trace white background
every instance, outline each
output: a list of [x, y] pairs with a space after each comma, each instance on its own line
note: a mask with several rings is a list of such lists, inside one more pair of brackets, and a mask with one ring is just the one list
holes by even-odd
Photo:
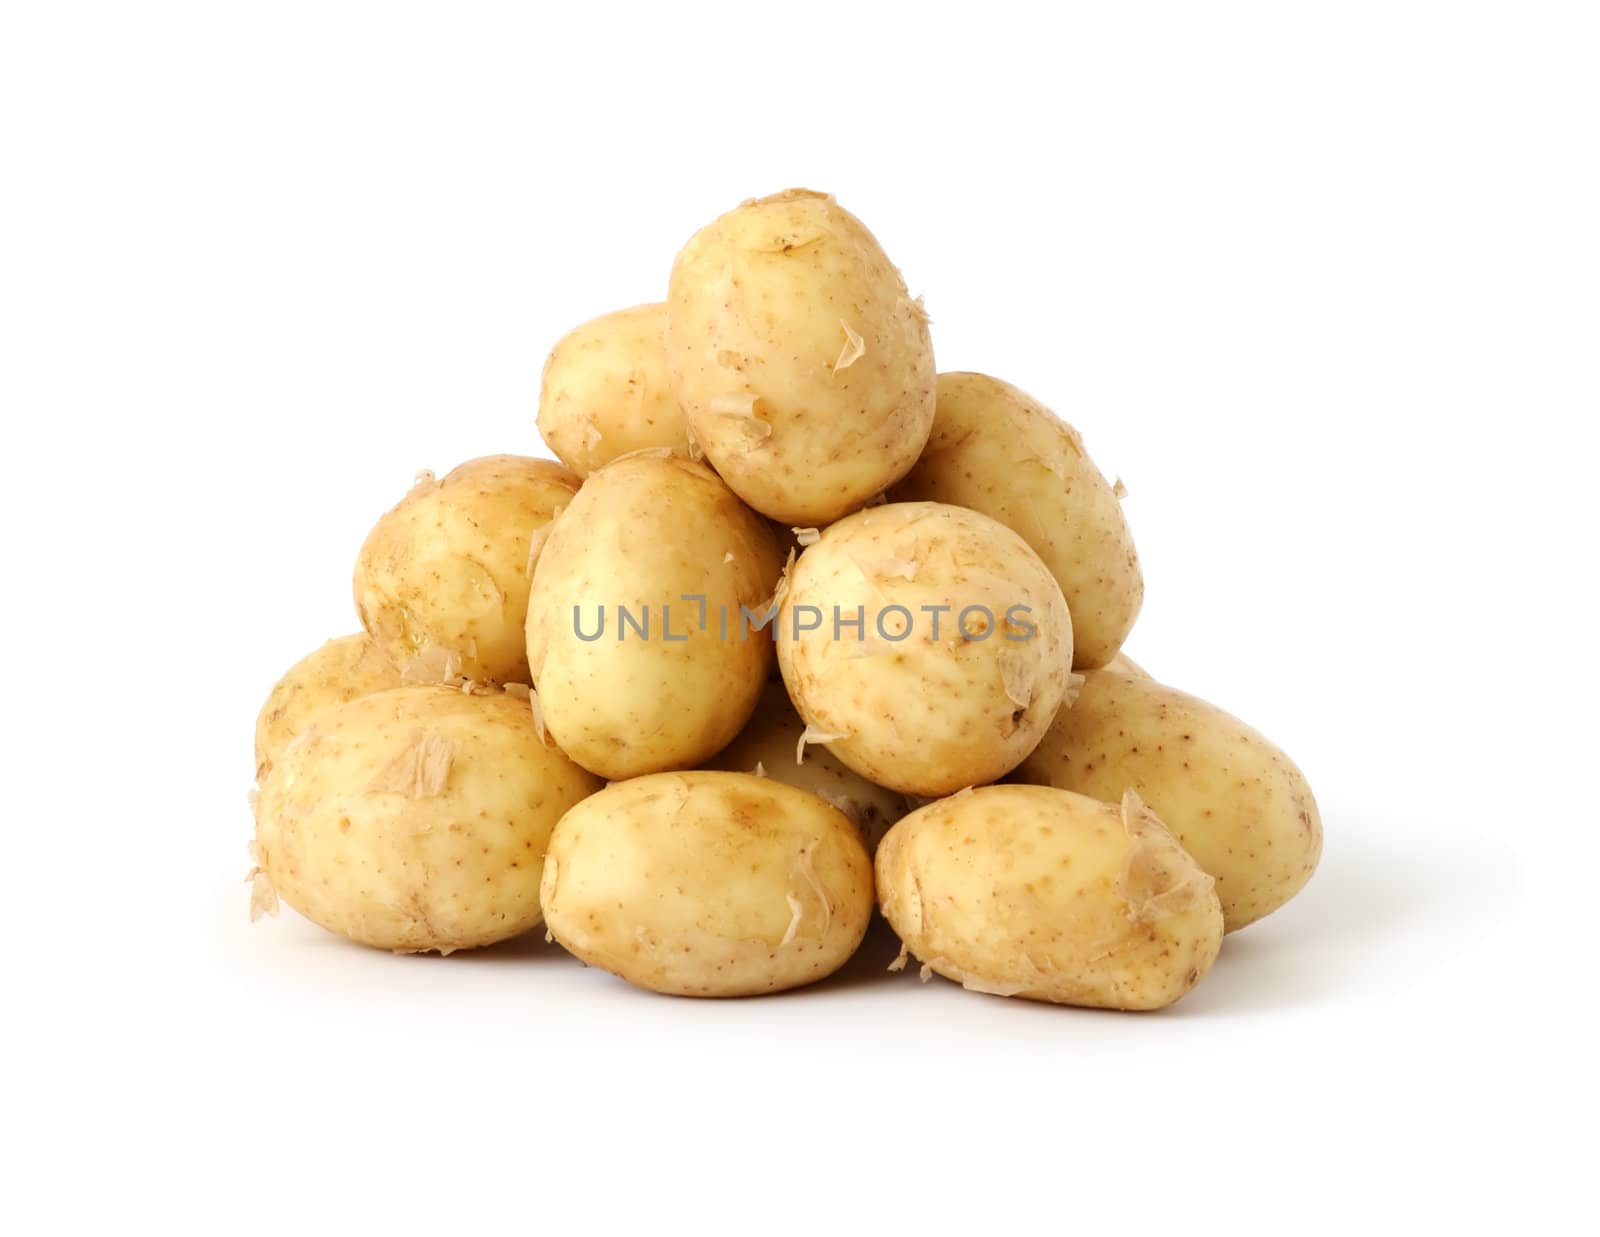
[[[706, 1232], [1143, 1231], [1162, 1223], [1244, 1232], [1573, 1218], [1594, 1109], [1595, 425], [1600, 408], [1600, 43], [1588, 4], [827, 5], [359, 5], [6, 5], [0, 29], [0, 365], [8, 673], [0, 896], [9, 946], [3, 983], [9, 1230], [152, 1222], [172, 1231], [603, 1231], [612, 1221]], [[1306, 768], [1327, 818], [1323, 869], [1295, 904], [1235, 938], [1200, 989], [1165, 1015], [1125, 1016], [1025, 1005], [880, 972], [895, 946], [879, 939], [840, 980], [780, 998], [707, 1004], [647, 996], [534, 940], [474, 956], [400, 959], [347, 946], [293, 917], [246, 924], [252, 720], [274, 678], [323, 638], [355, 629], [348, 574], [360, 539], [416, 471], [492, 451], [538, 452], [534, 399], [544, 352], [569, 325], [661, 294], [675, 247], [737, 200], [797, 183], [832, 190], [873, 227], [931, 311], [941, 368], [983, 368], [1029, 389], [1079, 427], [1107, 473], [1124, 477], [1149, 588], [1132, 655], [1266, 730]]]

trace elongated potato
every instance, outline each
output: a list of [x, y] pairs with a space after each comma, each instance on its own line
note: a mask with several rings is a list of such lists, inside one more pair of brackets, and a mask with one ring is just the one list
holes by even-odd
[[255, 735], [256, 781], [260, 782], [284, 748], [314, 713], [327, 706], [403, 685], [400, 674], [364, 632], [330, 640], [292, 666], [273, 688], [258, 716]]
[[1048, 409], [1014, 386], [983, 374], [958, 372], [938, 375], [936, 420], [928, 444], [916, 466], [889, 496], [896, 501], [939, 501], [982, 511], [1017, 532], [1040, 555], [1060, 585], [1072, 615], [1076, 664], [1079, 668], [1103, 666], [1115, 654], [1132, 627], [1142, 605], [1144, 586], [1138, 558], [1118, 495], [1090, 459], [1077, 432]]
[[1016, 773], [1020, 781], [1053, 786], [1113, 802], [1132, 788], [1150, 805], [1204, 870], [1215, 877], [1228, 932], [1238, 930], [1283, 905], [1309, 881], [1322, 852], [1322, 827], [1317, 805], [1304, 775], [1285, 754], [1255, 730], [1212, 705], [1154, 681], [1106, 671], [1090, 671], [1072, 707], [1062, 709], [1044, 739]]
[[873, 907], [872, 866], [856, 829], [846, 817], [815, 796], [771, 779], [726, 772], [661, 773], [614, 784], [566, 813], [552, 838], [541, 892], [547, 923], [554, 938], [584, 961], [653, 991], [688, 996], [742, 996], [793, 988], [830, 975], [852, 955], [864, 935]]
[[838, 759], [870, 781], [908, 794], [935, 796], [996, 780], [1027, 756], [1050, 723], [1065, 693], [1072, 656], [1071, 621], [1059, 588], [1039, 558], [1018, 535], [988, 517], [966, 509], [931, 502], [872, 507], [829, 526], [795, 563], [778, 618], [778, 657], [785, 683], [812, 741], [825, 744]]
[[1116, 808], [1081, 795], [1042, 787], [1007, 785], [962, 792], [914, 811], [888, 832], [876, 855], [876, 878], [882, 911], [909, 952], [933, 971], [978, 992], [1067, 1004], [1129, 1010], [1161, 1009], [1188, 992], [1208, 970], [1219, 952], [1224, 923], [1212, 882], [1134, 795]]
[[581, 324], [559, 340], [546, 362], [542, 376], [538, 420], [541, 435], [563, 464], [581, 478], [619, 456], [639, 449], [672, 448], [689, 453], [689, 433], [686, 419], [671, 390], [664, 347], [665, 305], [657, 302], [614, 312]]
[[823, 748], [812, 748], [800, 761], [801, 741], [805, 725], [796, 712], [782, 683], [769, 683], [751, 719], [733, 742], [707, 763], [707, 768], [746, 773], [755, 772], [815, 794], [845, 814], [859, 829], [870, 853], [874, 852], [885, 831], [910, 809], [905, 796], [864, 779]]
[[500, 454], [469, 461], [437, 481], [425, 474], [400, 503], [381, 518], [361, 549], [354, 576], [355, 600], [363, 626], [409, 682], [529, 682], [523, 634], [533, 561], [549, 521], [576, 493], [580, 480], [553, 461]]
[[602, 784], [540, 738], [526, 696], [469, 694], [444, 686], [393, 688], [317, 711], [273, 765], [257, 795], [253, 913], [272, 908], [278, 895], [313, 922], [361, 944], [403, 952], [451, 951], [485, 945], [526, 932], [540, 921], [538, 892], [548, 838], [558, 818]]
[[673, 388], [700, 446], [723, 479], [753, 508], [790, 525], [821, 526], [851, 512], [898, 480], [914, 465], [933, 422], [935, 369], [926, 315], [871, 233], [827, 194], [792, 190], [741, 205], [696, 233], [677, 256], [668, 288], [666, 348]]
[[535, 570], [527, 621], [528, 656], [545, 722], [563, 750], [589, 770], [613, 780], [697, 764], [724, 747], [748, 720], [766, 680], [773, 650], [767, 632], [746, 632], [740, 607], [764, 611], [776, 585], [780, 566], [770, 529], [704, 465], [661, 451], [623, 457], [591, 474], [572, 503], [552, 527]]

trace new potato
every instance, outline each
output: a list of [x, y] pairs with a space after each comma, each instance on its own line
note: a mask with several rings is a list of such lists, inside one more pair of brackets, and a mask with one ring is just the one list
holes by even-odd
[[578, 490], [579, 479], [552, 461], [500, 454], [469, 461], [437, 481], [427, 475], [377, 523], [361, 549], [354, 576], [355, 601], [364, 628], [410, 682], [447, 682], [462, 678], [496, 683], [529, 681], [523, 634], [532, 565], [547, 524]]
[[822, 979], [844, 963], [860, 944], [874, 907], [871, 863], [855, 827], [844, 815], [813, 795], [770, 779], [730, 772], [660, 773], [614, 784], [566, 813], [552, 837], [541, 890], [547, 926], [556, 940], [584, 961], [653, 991], [692, 996], [737, 996], [779, 991]]
[[734, 741], [707, 763], [707, 768], [748, 773], [760, 770], [763, 775], [817, 795], [846, 815], [859, 828], [871, 854], [885, 833], [909, 808], [903, 795], [872, 783], [850, 769], [823, 747], [814, 747], [804, 753], [803, 764], [799, 756], [804, 726], [781, 683], [769, 683], [748, 723]]
[[1007, 785], [965, 791], [914, 811], [891, 829], [878, 849], [875, 864], [880, 905], [909, 953], [946, 978], [979, 992], [1067, 1004], [1129, 1010], [1161, 1009], [1188, 992], [1208, 970], [1218, 955], [1224, 925], [1212, 881], [1179, 846], [1159, 821], [1130, 794], [1119, 807], [1053, 788]]
[[312, 715], [327, 706], [403, 685], [402, 676], [364, 632], [329, 640], [289, 669], [271, 691], [258, 716], [255, 735], [256, 781], [260, 782], [284, 748]]
[[1115, 801], [1131, 788], [1157, 813], [1201, 867], [1215, 878], [1228, 932], [1236, 931], [1283, 905], [1309, 881], [1322, 851], [1322, 827], [1317, 805], [1304, 775], [1280, 749], [1241, 721], [1203, 701], [1149, 679], [1106, 671], [1089, 671], [1072, 707], [1062, 709], [1040, 744], [1016, 772], [1019, 779]]
[[1103, 666], [1119, 649], [1141, 609], [1144, 587], [1137, 552], [1117, 494], [1086, 453], [1080, 435], [1047, 408], [1014, 386], [983, 374], [956, 372], [938, 375], [936, 417], [928, 444], [917, 464], [891, 494], [892, 499], [940, 501], [981, 511], [1016, 531], [1039, 554], [1058, 582], [1072, 615], [1075, 660], [1078, 668]]
[[870, 231], [826, 194], [793, 190], [742, 204], [696, 233], [677, 256], [668, 287], [666, 349], [673, 387], [700, 447], [731, 488], [758, 511], [786, 523], [818, 527], [853, 511], [903, 476], [918, 458], [933, 422], [935, 369], [926, 316]]
[[386, 690], [320, 710], [281, 754], [260, 787], [255, 810], [258, 908], [271, 904], [273, 891], [310, 920], [358, 943], [398, 951], [450, 951], [485, 945], [526, 932], [540, 921], [539, 886], [550, 832], [566, 811], [602, 785], [539, 737], [527, 699], [504, 694], [476, 695], [438, 685]]
[[557, 343], [547, 359], [543, 372], [537, 421], [542, 437], [564, 464], [581, 478], [613, 459], [636, 450], [663, 447], [689, 452], [688, 423], [670, 387], [664, 343], [665, 305], [658, 303], [612, 312], [576, 327]]
[[829, 526], [794, 564], [778, 620], [778, 657], [784, 681], [812, 740], [871, 782], [909, 794], [935, 796], [997, 780], [1026, 756], [1051, 722], [1066, 690], [1073, 650], [1069, 613], [1059, 588], [1040, 559], [1017, 534], [981, 513], [933, 502], [874, 506]]
[[764, 631], [743, 635], [741, 607], [764, 611], [781, 570], [771, 530], [704, 465], [661, 451], [626, 456], [594, 472], [550, 531], [534, 572], [526, 630], [528, 657], [545, 723], [562, 749], [581, 765], [611, 780], [696, 765], [733, 740], [754, 709], [771, 665], [771, 639]]

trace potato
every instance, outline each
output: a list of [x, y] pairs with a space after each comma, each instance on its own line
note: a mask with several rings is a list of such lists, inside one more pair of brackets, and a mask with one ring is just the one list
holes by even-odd
[[1102, 666], [1116, 653], [1140, 612], [1144, 587], [1137, 553], [1117, 494], [1086, 453], [1078, 433], [1030, 396], [1007, 383], [979, 373], [944, 373], [937, 380], [937, 416], [927, 447], [913, 470], [889, 496], [898, 501], [939, 501], [978, 510], [1015, 530], [1040, 555], [1058, 582], [1072, 614], [1076, 665], [1080, 668]]
[[527, 619], [527, 650], [544, 720], [563, 750], [589, 770], [612, 779], [696, 765], [725, 746], [748, 720], [763, 687], [772, 656], [770, 635], [763, 631], [746, 632], [740, 607], [765, 611], [780, 570], [771, 531], [706, 466], [662, 451], [623, 457], [592, 473], [549, 534], [535, 571]]
[[677, 256], [670, 279], [667, 307], [666, 350], [675, 394], [686, 413], [695, 439], [728, 485], [760, 512], [790, 524], [820, 527], [862, 506], [908, 472], [925, 444], [933, 420], [935, 369], [926, 315], [871, 233], [827, 194], [792, 190], [742, 205], [696, 233]]
[[295, 664], [274, 686], [258, 716], [255, 735], [256, 776], [258, 783], [307, 719], [324, 707], [403, 685], [400, 674], [364, 632], [330, 640]]
[[1144, 668], [1120, 651], [1102, 668], [1108, 671], [1142, 679], [1150, 679], [1154, 678]]
[[664, 345], [665, 305], [657, 302], [614, 312], [581, 324], [558, 341], [543, 369], [537, 424], [545, 442], [571, 471], [581, 478], [620, 455], [641, 449], [665, 447], [689, 453], [688, 423], [670, 387]]
[[1161, 1009], [1188, 992], [1209, 969], [1219, 952], [1224, 923], [1212, 882], [1133, 794], [1117, 808], [1067, 791], [1008, 784], [963, 792], [914, 811], [891, 829], [878, 850], [875, 865], [880, 905], [907, 950], [932, 970], [975, 991], [1067, 1004], [1133, 1010]]
[[933, 797], [1000, 778], [1030, 752], [1055, 715], [1071, 673], [1072, 637], [1068, 608], [1047, 568], [1018, 535], [983, 514], [942, 504], [916, 503], [871, 507], [832, 525], [797, 559], [778, 618], [778, 655], [783, 678], [812, 742], [822, 742], [839, 760], [871, 782], [909, 794]]
[[760, 774], [813, 793], [844, 813], [859, 828], [870, 853], [874, 852], [884, 833], [910, 808], [905, 798], [897, 792], [875, 785], [848, 768], [823, 747], [806, 752], [802, 764], [798, 756], [805, 724], [796, 712], [782, 683], [769, 683], [751, 719], [732, 743], [706, 764], [713, 769]]
[[1149, 804], [1204, 870], [1215, 878], [1228, 932], [1234, 931], [1279, 908], [1307, 883], [1321, 855], [1322, 829], [1318, 808], [1303, 774], [1278, 748], [1244, 723], [1201, 700], [1151, 680], [1103, 671], [1090, 671], [1072, 707], [1062, 709], [1045, 738], [1016, 773], [1019, 780], [1062, 788], [1114, 803], [1130, 788]]
[[614, 784], [564, 815], [552, 839], [541, 891], [547, 923], [553, 937], [582, 960], [655, 992], [694, 996], [740, 996], [779, 991], [819, 980], [841, 966], [860, 944], [873, 910], [872, 866], [856, 829], [846, 817], [813, 795], [770, 779], [729, 772], [661, 773]]
[[355, 599], [362, 625], [410, 682], [529, 682], [523, 635], [532, 567], [546, 525], [576, 493], [580, 480], [553, 461], [498, 454], [465, 463], [438, 481], [426, 473], [404, 499], [380, 519], [361, 549], [354, 576]]
[[540, 739], [528, 701], [506, 694], [478, 695], [439, 685], [386, 690], [320, 710], [274, 763], [256, 798], [256, 898], [252, 910], [271, 909], [277, 894], [314, 923], [362, 944], [403, 952], [451, 951], [485, 945], [523, 933], [541, 921], [538, 892], [549, 834], [564, 812], [600, 788], [600, 782]]

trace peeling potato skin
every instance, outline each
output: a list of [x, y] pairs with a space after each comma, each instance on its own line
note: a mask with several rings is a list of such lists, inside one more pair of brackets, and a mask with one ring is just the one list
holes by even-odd
[[670, 387], [664, 343], [665, 305], [654, 302], [606, 314], [574, 328], [557, 343], [547, 359], [542, 376], [538, 418], [539, 433], [564, 465], [581, 478], [621, 455], [640, 449], [669, 448], [688, 453], [688, 423]]
[[[380, 692], [321, 710], [272, 766], [256, 800], [257, 859], [278, 895], [315, 924], [364, 945], [405, 952], [476, 948], [518, 935], [540, 923], [538, 892], [549, 835], [564, 812], [600, 788], [602, 783], [538, 738], [528, 702], [503, 695], [470, 695], [448, 687], [420, 686]], [[444, 777], [421, 794], [398, 790], [394, 770], [423, 739], [448, 753]]]
[[873, 783], [851, 770], [822, 746], [807, 746], [803, 763], [797, 762], [796, 753], [805, 725], [794, 708], [782, 683], [769, 683], [754, 714], [736, 739], [705, 765], [712, 769], [748, 773], [761, 766], [766, 776], [818, 796], [843, 812], [859, 829], [870, 854], [874, 852], [884, 833], [910, 809], [905, 796]]
[[380, 691], [404, 685], [399, 672], [364, 632], [331, 639], [291, 667], [273, 688], [259, 714], [255, 734], [256, 778], [261, 781], [287, 744], [319, 709]]
[[577, 492], [580, 479], [553, 461], [500, 454], [467, 462], [438, 481], [422, 480], [377, 523], [361, 549], [354, 575], [355, 602], [364, 628], [410, 682], [438, 682], [447, 676], [446, 665], [466, 678], [491, 683], [529, 682], [523, 636], [530, 579], [529, 560], [535, 537]]
[[[888, 832], [875, 859], [879, 899], [885, 916], [911, 954], [940, 975], [980, 992], [1072, 1005], [1128, 1010], [1157, 1010], [1181, 998], [1208, 972], [1220, 949], [1223, 917], [1209, 882], [1157, 822], [1142, 840], [1130, 834], [1119, 809], [1080, 795], [1048, 788], [1006, 785], [964, 792], [914, 811]], [[1137, 847], [1153, 850], [1162, 863], [1160, 888], [1182, 883], [1193, 892], [1178, 909], [1148, 914], [1123, 894], [1124, 876]]]
[[1142, 605], [1144, 586], [1139, 560], [1119, 498], [1082, 447], [1080, 436], [1046, 407], [1014, 386], [983, 374], [954, 372], [938, 375], [936, 419], [928, 444], [918, 463], [890, 495], [896, 501], [931, 500], [967, 507], [991, 516], [1020, 534], [1045, 562], [1060, 585], [1072, 614], [1076, 668], [1098, 667], [1112, 659], [1133, 626]]
[[[779, 618], [778, 655], [783, 679], [802, 719], [822, 732], [848, 736], [827, 742], [830, 753], [869, 781], [908, 794], [930, 797], [997, 780], [1027, 756], [1051, 722], [1066, 690], [1072, 656], [1071, 620], [1058, 586], [1036, 554], [1013, 532], [979, 512], [935, 503], [902, 503], [868, 508], [830, 526], [797, 560]], [[981, 641], [966, 641], [954, 632], [958, 611], [966, 605], [987, 605], [1000, 622], [1012, 605], [1027, 605], [1036, 631], [1031, 639], [1011, 640], [1000, 630]], [[875, 616], [889, 605], [904, 605], [916, 618], [910, 637], [898, 643], [876, 642]], [[847, 617], [863, 606], [869, 640], [864, 646], [848, 631], [836, 642], [831, 625], [835, 605]], [[809, 604], [824, 614], [823, 628], [795, 635], [794, 611]], [[1007, 692], [1004, 664], [1009, 661], [1030, 690], [1023, 708]], [[935, 641], [924, 605], [950, 605]], [[882, 564], [915, 562], [913, 579], [884, 573]]]
[[[794, 189], [741, 205], [692, 236], [674, 261], [667, 302], [666, 350], [674, 390], [698, 442], [720, 475], [753, 508], [784, 523], [820, 527], [861, 506], [908, 472], [922, 450], [933, 422], [935, 369], [926, 316], [872, 234], [828, 195]], [[740, 401], [756, 418], [726, 414], [729, 401]], [[845, 324], [859, 337], [864, 350], [854, 361]]]
[[1017, 779], [1115, 801], [1130, 787], [1155, 811], [1205, 871], [1215, 877], [1228, 932], [1239, 930], [1285, 904], [1309, 881], [1321, 856], [1323, 833], [1320, 815], [1309, 784], [1294, 763], [1266, 738], [1236, 718], [1199, 699], [1150, 680], [1107, 671], [1090, 671], [1073, 706], [1062, 710], [1042, 742], [1017, 771]]
[[[613, 780], [699, 764], [730, 742], [749, 718], [767, 678], [772, 656], [771, 639], [764, 630], [739, 640], [739, 606], [764, 611], [781, 570], [772, 533], [705, 465], [662, 452], [621, 458], [591, 474], [570, 506], [553, 524], [535, 569], [526, 630], [528, 656], [546, 724], [563, 750], [589, 770]], [[621, 605], [637, 616], [650, 607], [651, 639], [617, 638], [617, 608]], [[585, 634], [593, 634], [600, 605], [606, 608], [607, 627], [599, 640], [583, 641], [574, 631], [574, 607], [580, 607]], [[670, 606], [673, 634], [687, 636], [682, 642], [661, 639], [662, 606]], [[706, 596], [707, 629], [698, 626], [698, 603], [682, 600], [686, 594]], [[720, 636], [719, 606], [728, 607], [729, 638]]]
[[557, 942], [584, 961], [651, 991], [681, 996], [730, 997], [776, 992], [814, 982], [836, 971], [859, 946], [874, 908], [871, 860], [850, 820], [815, 796], [774, 780], [738, 773], [701, 771], [652, 775], [613, 784], [565, 814], [553, 835], [541, 890], [547, 925]]

